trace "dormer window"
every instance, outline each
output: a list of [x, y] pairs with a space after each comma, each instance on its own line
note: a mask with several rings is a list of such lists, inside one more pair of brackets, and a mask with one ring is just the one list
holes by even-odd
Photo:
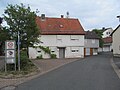
[[61, 23], [60, 28], [63, 28], [63, 25]]

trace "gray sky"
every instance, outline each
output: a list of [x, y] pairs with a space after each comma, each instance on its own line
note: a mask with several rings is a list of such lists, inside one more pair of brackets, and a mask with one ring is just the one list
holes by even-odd
[[103, 27], [107, 27], [105, 28], [112, 27], [114, 29], [116, 28], [119, 23], [119, 20], [115, 17], [118, 15], [120, 15], [120, 0], [67, 0], [69, 1], [65, 0], [0, 0], [0, 15], [1, 17], [4, 12], [4, 9], [6, 9], [7, 4], [18, 4], [23, 3], [25, 5], [29, 5], [34, 12], [37, 8], [40, 12], [38, 13], [39, 17], [42, 13], [46, 14], [47, 17], [60, 17], [60, 15], [62, 15], [66, 16], [66, 12], [68, 11], [71, 18], [78, 18], [82, 25], [85, 30], [90, 30], [95, 28], [100, 29]]

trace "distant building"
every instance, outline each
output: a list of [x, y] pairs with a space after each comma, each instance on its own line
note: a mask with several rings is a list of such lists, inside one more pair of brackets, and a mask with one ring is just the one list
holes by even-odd
[[111, 28], [105, 28], [103, 31], [102, 39], [103, 38], [110, 37], [110, 36], [113, 31], [113, 29]]
[[[34, 45], [37, 46], [49, 47], [50, 49], [52, 54], [56, 54], [57, 58], [83, 58], [84, 56], [84, 37], [85, 33], [83, 28], [80, 23], [78, 19], [70, 18], [71, 17], [67, 18], [64, 18], [63, 14], [62, 16], [61, 14], [61, 18], [55, 18], [45, 17], [45, 16], [43, 13], [41, 17], [37, 17], [36, 20], [38, 27], [40, 28], [41, 34], [39, 40], [40, 38], [41, 43], [38, 44], [40, 45]], [[46, 54], [43, 50], [39, 48], [35, 48], [29, 47], [29, 58], [31, 58], [33, 59], [37, 57], [38, 56], [42, 55], [44, 59], [45, 58], [50, 58], [50, 55]]]
[[103, 47], [103, 51], [106, 52], [112, 51], [112, 37], [110, 35], [109, 37], [103, 38], [103, 43], [104, 41]]
[[102, 35], [103, 41], [104, 43], [102, 48], [98, 49], [104, 52], [108, 52], [112, 51], [112, 37], [110, 36], [113, 31], [113, 29], [111, 28], [104, 28], [103, 31], [103, 37]]
[[84, 54], [85, 56], [92, 55], [97, 55], [98, 54], [99, 42], [99, 38], [97, 34], [93, 31], [87, 31], [85, 35], [85, 43]]

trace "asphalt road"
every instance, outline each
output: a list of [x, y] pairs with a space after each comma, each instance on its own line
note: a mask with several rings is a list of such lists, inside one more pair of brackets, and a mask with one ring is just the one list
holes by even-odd
[[120, 90], [120, 80], [114, 71], [110, 63], [110, 59], [111, 55], [107, 53], [108, 54], [104, 54], [96, 56], [88, 57], [82, 60], [77, 61], [64, 66], [53, 71], [43, 75], [37, 78], [30, 81], [24, 83], [20, 85], [15, 89], [18, 90]]

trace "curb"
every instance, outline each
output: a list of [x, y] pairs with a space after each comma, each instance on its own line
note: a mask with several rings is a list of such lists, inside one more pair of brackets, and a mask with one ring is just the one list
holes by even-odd
[[114, 62], [112, 57], [110, 60], [110, 62], [114, 70], [118, 76], [120, 80], [120, 70], [116, 64]]

